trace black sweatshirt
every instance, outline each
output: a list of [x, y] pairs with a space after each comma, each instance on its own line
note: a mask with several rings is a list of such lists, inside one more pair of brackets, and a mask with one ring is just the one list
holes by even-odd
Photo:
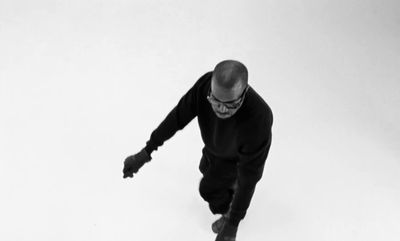
[[210, 104], [207, 99], [207, 95], [210, 88], [212, 72], [208, 72], [201, 77], [196, 82], [179, 101], [177, 105], [172, 109], [166, 117], [152, 133], [150, 138], [147, 142], [145, 148], [149, 155], [166, 141], [172, 137], [177, 131], [182, 129], [193, 119], [197, 116], [198, 123], [200, 128], [202, 139], [205, 145], [202, 150], [203, 154], [211, 160], [220, 160], [226, 163], [230, 163], [234, 165], [237, 172], [238, 182], [238, 188], [231, 204], [230, 223], [237, 226], [240, 220], [244, 218], [254, 192], [256, 184], [262, 177], [265, 162], [267, 158], [271, 142], [271, 129], [273, 122], [273, 117], [271, 109], [263, 99], [258, 95], [254, 89], [250, 86], [243, 103], [239, 110], [232, 116], [226, 119], [221, 119], [216, 116]]

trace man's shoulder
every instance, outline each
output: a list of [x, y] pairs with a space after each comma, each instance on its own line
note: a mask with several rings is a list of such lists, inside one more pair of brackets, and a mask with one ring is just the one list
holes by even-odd
[[272, 111], [270, 107], [264, 99], [250, 86], [246, 97], [244, 98], [247, 98], [246, 103], [244, 107], [245, 109], [245, 113], [244, 122], [251, 126], [255, 124], [254, 123], [271, 126], [272, 125], [273, 117]]
[[213, 71], [209, 71], [205, 73], [197, 80], [197, 83], [200, 83], [198, 84], [203, 83], [209, 81], [210, 81], [213, 73]]
[[211, 71], [209, 71], [200, 76], [191, 88], [194, 89], [199, 93], [205, 92], [207, 91], [207, 87], [211, 81], [212, 74], [213, 72]]

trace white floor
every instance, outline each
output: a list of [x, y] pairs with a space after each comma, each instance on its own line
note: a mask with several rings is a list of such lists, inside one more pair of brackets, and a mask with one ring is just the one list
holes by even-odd
[[171, 240], [215, 240], [209, 225], [218, 217], [212, 215], [198, 193], [200, 174], [198, 170], [202, 144], [196, 119], [153, 153], [153, 159], [132, 179], [122, 179], [123, 160], [143, 147], [153, 131], [197, 78], [224, 59], [236, 59], [245, 63], [250, 71], [249, 82], [271, 107], [274, 113], [273, 142], [263, 178], [259, 183], [246, 217], [240, 225], [237, 240], [377, 241], [400, 240], [400, 135], [399, 120], [400, 88], [398, 71], [400, 67], [400, 4], [396, 1], [221, 1], [204, 1], [196, 3], [185, 1], [52, 1], [2, 0], [0, 7], [0, 240], [14, 241], [35, 240], [138, 240], [142, 241]]

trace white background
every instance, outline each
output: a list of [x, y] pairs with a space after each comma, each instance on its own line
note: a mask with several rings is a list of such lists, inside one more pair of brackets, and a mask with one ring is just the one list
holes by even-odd
[[152, 154], [153, 158], [133, 179], [122, 179], [123, 159], [143, 148], [151, 133], [199, 77], [224, 59], [236, 59], [246, 64], [249, 70], [249, 82], [271, 107], [274, 113], [273, 142], [263, 177], [258, 185], [246, 217], [240, 224], [237, 240], [303, 240], [312, 241], [333, 240], [400, 240], [400, 234], [400, 110], [400, 5], [398, 1], [381, 0], [243, 1], [166, 1], [90, 0], [56, 1], [0, 0], [0, 240], [28, 240], [136, 240], [141, 241], [172, 240], [215, 240], [209, 225], [219, 216], [213, 216], [197, 191], [201, 175], [198, 169], [202, 143], [196, 119]]

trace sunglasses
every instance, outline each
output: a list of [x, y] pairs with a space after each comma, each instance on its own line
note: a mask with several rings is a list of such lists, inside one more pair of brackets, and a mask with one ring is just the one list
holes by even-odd
[[211, 90], [211, 85], [210, 88], [208, 92], [207, 98], [211, 105], [222, 105], [226, 107], [228, 109], [236, 109], [240, 107], [244, 100], [245, 95], [247, 92], [249, 88], [249, 86], [247, 86], [245, 90], [243, 92], [238, 99], [224, 102], [219, 100], [214, 96], [212, 95]]

